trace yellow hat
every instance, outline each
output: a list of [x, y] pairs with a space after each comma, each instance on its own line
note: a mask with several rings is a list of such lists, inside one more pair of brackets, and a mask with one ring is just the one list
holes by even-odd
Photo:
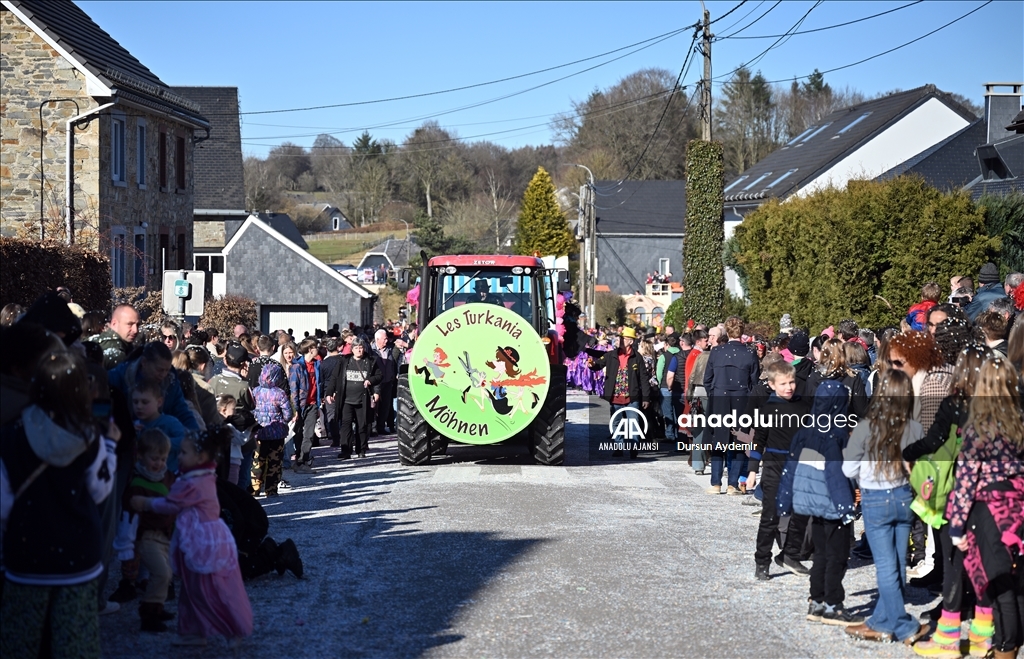
[[626, 327], [621, 330], [621, 336], [624, 338], [636, 339], [636, 332], [634, 328], [630, 327]]

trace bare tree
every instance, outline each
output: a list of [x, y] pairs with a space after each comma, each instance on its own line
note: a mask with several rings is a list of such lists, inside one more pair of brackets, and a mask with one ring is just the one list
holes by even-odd
[[469, 173], [466, 164], [456, 149], [456, 136], [443, 128], [434, 120], [426, 122], [407, 137], [402, 147], [402, 161], [408, 183], [417, 190], [417, 196], [422, 195], [427, 216], [433, 218], [436, 199], [447, 199], [454, 192], [466, 189]]
[[243, 168], [246, 208], [251, 211], [258, 212], [275, 209], [279, 206], [281, 199], [281, 190], [279, 182], [266, 161], [253, 156], [247, 156], [243, 162]]

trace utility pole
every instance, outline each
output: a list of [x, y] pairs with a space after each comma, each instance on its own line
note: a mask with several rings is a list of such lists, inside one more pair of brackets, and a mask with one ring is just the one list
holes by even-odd
[[581, 259], [580, 278], [580, 305], [583, 312], [587, 317], [588, 328], [595, 327], [594, 311], [595, 305], [596, 267], [596, 228], [594, 200], [594, 176], [590, 169], [580, 164], [572, 164], [587, 171], [589, 183], [581, 186], [580, 191], [580, 219], [582, 223], [581, 232], [584, 238], [583, 258]]
[[701, 92], [701, 102], [702, 140], [710, 142], [712, 138], [712, 111], [711, 82], [712, 73], [711, 62], [711, 44], [713, 36], [710, 29], [710, 12], [705, 8], [703, 12], [703, 29], [702, 52], [704, 59], [704, 69]]

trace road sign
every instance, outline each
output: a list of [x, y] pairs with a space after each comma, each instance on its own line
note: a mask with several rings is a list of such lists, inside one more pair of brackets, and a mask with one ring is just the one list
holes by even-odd
[[162, 305], [164, 313], [173, 316], [201, 316], [204, 310], [205, 292], [205, 279], [206, 273], [202, 271], [171, 270], [163, 272]]

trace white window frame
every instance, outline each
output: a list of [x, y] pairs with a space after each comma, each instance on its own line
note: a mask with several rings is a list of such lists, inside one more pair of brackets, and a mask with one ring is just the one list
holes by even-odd
[[110, 228], [110, 253], [112, 284], [114, 288], [121, 288], [126, 286], [127, 274], [127, 233], [124, 226], [116, 226]]
[[669, 273], [670, 269], [670, 258], [661, 257], [659, 260], [659, 268], [658, 272], [663, 276]]
[[111, 113], [111, 147], [110, 166], [111, 178], [114, 184], [120, 186], [126, 186], [126, 146], [125, 142], [126, 134], [126, 117], [121, 113]]
[[148, 131], [146, 121], [138, 118], [136, 130], [136, 153], [137, 185], [139, 189], [147, 189], [147, 141]]

